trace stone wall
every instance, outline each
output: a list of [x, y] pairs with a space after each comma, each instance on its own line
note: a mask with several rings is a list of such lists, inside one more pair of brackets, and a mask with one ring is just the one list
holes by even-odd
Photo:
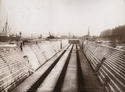
[[[12, 89], [18, 85], [24, 80], [31, 74], [37, 70], [40, 67], [49, 59], [55, 55], [60, 49], [60, 42], [62, 41], [42, 41], [42, 42], [35, 44], [37, 43], [31, 43], [23, 46], [23, 51], [19, 50], [21, 49], [17, 47], [1, 47], [0, 50], [0, 92], [4, 92], [5, 91], [9, 92]], [[65, 47], [68, 42], [63, 40], [62, 43], [62, 47]]]
[[83, 50], [88, 60], [94, 71], [97, 75], [107, 91], [108, 92], [124, 92], [125, 90], [125, 51], [116, 49], [111, 47], [105, 46], [92, 42], [85, 42], [87, 43], [83, 45]]

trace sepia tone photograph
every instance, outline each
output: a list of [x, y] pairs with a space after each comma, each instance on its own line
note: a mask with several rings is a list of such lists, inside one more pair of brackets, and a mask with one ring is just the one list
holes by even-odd
[[0, 92], [125, 92], [125, 0], [0, 0]]

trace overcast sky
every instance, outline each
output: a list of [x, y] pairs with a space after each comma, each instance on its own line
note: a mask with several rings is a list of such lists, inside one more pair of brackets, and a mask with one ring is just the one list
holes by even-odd
[[124, 25], [125, 23], [125, 1], [123, 0], [0, 0], [0, 25], [1, 29], [5, 22], [5, 18], [8, 17], [8, 21], [12, 31], [17, 32], [22, 31], [22, 32], [27, 34], [32, 33], [40, 33], [44, 34], [50, 32], [54, 34], [67, 34], [70, 32], [73, 34], [79, 35], [83, 35], [87, 34], [88, 28], [89, 25], [90, 29], [90, 33], [93, 35], [98, 35], [102, 30], [113, 28], [119, 25]]

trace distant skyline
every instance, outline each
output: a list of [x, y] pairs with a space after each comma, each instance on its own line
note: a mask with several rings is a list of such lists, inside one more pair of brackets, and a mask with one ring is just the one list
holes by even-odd
[[81, 36], [87, 34], [88, 32], [88, 28], [89, 26], [90, 34], [93, 35], [99, 35], [100, 32], [104, 30], [109, 29], [116, 27], [120, 25], [125, 25], [125, 0], [0, 0], [0, 29], [1, 31], [6, 19], [7, 16], [9, 25], [11, 28], [12, 32], [17, 33], [22, 32], [22, 33], [27, 35], [32, 34], [41, 34], [45, 35], [49, 33], [50, 32], [53, 34], [58, 35], [62, 34], [65, 35], [70, 33], [73, 35], [77, 35]]

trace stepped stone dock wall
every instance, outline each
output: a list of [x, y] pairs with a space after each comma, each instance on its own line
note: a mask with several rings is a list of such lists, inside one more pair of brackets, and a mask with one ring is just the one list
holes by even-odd
[[83, 49], [83, 51], [85, 54], [93, 70], [96, 74], [101, 82], [104, 86], [106, 88], [107, 92], [124, 92], [125, 90], [125, 51], [116, 49], [111, 47], [106, 46], [99, 44], [98, 44], [94, 42], [89, 42], [89, 41], [84, 44], [83, 44], [84, 42], [81, 43], [84, 45], [81, 45]]
[[65, 47], [68, 43], [68, 41], [66, 40], [62, 40], [62, 45], [60, 48], [61, 41], [57, 41], [59, 40], [55, 41], [44, 41], [36, 43], [32, 43], [24, 45], [23, 47], [23, 51], [19, 50], [21, 49], [17, 47], [0, 47], [0, 92], [8, 92], [18, 85], [29, 76], [34, 72], [46, 62], [58, 52], [61, 48]]

